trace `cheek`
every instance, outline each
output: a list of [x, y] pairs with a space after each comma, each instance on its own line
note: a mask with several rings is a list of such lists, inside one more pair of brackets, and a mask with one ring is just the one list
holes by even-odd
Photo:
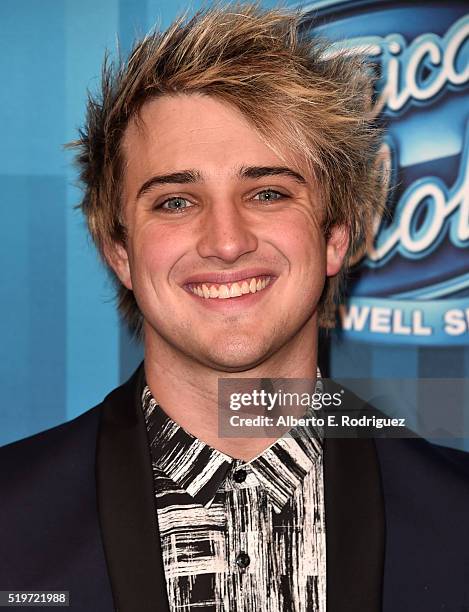
[[134, 275], [140, 280], [158, 277], [167, 277], [172, 267], [181, 255], [183, 251], [182, 246], [183, 242], [174, 236], [174, 232], [168, 231], [163, 231], [164, 228], [148, 225], [133, 235], [132, 246], [131, 251], [132, 255], [130, 265]]
[[284, 224], [281, 230], [277, 234], [277, 242], [278, 246], [285, 254], [288, 258], [292, 267], [305, 272], [324, 270], [325, 274], [326, 258], [326, 253], [325, 240], [319, 228], [315, 225], [301, 220], [295, 223]]
[[322, 293], [326, 276], [326, 255], [325, 240], [319, 227], [307, 222], [304, 218], [302, 222], [285, 225], [283, 231], [279, 233], [277, 245], [288, 259], [290, 268], [291, 290], [289, 294], [293, 295], [296, 305], [295, 309], [299, 312], [308, 311], [316, 305]]

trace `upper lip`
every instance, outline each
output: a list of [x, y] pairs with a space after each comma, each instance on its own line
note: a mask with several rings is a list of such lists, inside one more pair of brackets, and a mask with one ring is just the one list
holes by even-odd
[[186, 279], [183, 283], [185, 285], [198, 283], [197, 284], [203, 283], [222, 284], [232, 283], [254, 277], [267, 276], [273, 277], [277, 276], [271, 270], [264, 268], [254, 268], [250, 269], [227, 272], [217, 272], [196, 274]]

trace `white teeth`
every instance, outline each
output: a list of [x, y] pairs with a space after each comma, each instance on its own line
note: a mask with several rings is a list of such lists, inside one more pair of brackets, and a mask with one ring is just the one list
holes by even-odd
[[249, 282], [245, 280], [239, 283], [237, 282], [231, 283], [231, 288], [227, 285], [223, 284], [217, 286], [213, 285], [209, 287], [207, 284], [195, 285], [190, 286], [190, 290], [196, 295], [205, 299], [211, 299], [215, 298], [222, 299], [237, 297], [247, 294], [263, 290], [266, 286], [270, 284], [271, 277], [264, 277], [261, 279], [252, 278]]
[[239, 286], [236, 282], [234, 283], [233, 283], [230, 289], [230, 297], [237, 297], [243, 295]]
[[218, 288], [219, 296], [217, 297], [224, 299], [229, 298], [230, 296], [230, 292], [227, 286], [225, 285], [220, 285], [219, 290]]

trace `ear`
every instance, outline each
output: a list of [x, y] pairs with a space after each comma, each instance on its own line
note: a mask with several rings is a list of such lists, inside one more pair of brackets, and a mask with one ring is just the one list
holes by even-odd
[[127, 289], [132, 290], [132, 284], [128, 253], [124, 245], [120, 242], [114, 242], [112, 247], [105, 247], [105, 255], [107, 262], [121, 282]]
[[340, 270], [349, 245], [349, 233], [348, 228], [344, 225], [334, 225], [330, 230], [329, 237], [326, 243], [326, 276], [335, 276]]

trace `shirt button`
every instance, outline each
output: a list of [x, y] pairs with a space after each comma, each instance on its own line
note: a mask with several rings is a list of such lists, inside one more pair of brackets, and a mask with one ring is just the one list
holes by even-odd
[[239, 469], [233, 473], [233, 480], [238, 483], [241, 483], [245, 481], [247, 476], [246, 470], [242, 469]]
[[249, 555], [245, 552], [241, 551], [237, 556], [235, 561], [239, 568], [244, 569], [248, 567], [250, 563], [250, 559]]

